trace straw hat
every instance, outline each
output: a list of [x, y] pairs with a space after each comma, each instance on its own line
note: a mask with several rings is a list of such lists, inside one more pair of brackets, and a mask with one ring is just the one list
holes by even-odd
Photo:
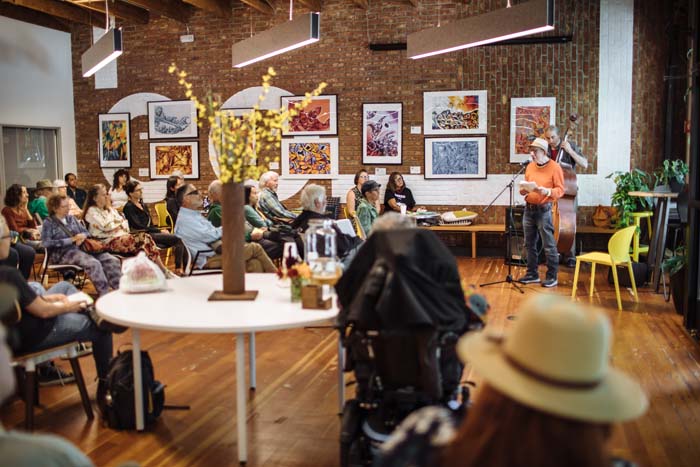
[[540, 295], [524, 303], [511, 332], [503, 337], [496, 337], [483, 331], [470, 333], [460, 339], [457, 348], [460, 358], [471, 363], [474, 369], [494, 388], [526, 406], [566, 418], [601, 423], [632, 419], [644, 413], [648, 406], [648, 400], [638, 383], [626, 375], [608, 365], [612, 333], [609, 319], [599, 310], [587, 308], [557, 296]]
[[533, 147], [541, 149], [546, 153], [548, 150], [549, 146], [547, 142], [547, 141], [542, 138], [535, 138], [531, 143], [530, 141], [529, 147]]
[[36, 182], [36, 190], [48, 189], [52, 189], [53, 188], [53, 184], [50, 180], [46, 179], [41, 179]]

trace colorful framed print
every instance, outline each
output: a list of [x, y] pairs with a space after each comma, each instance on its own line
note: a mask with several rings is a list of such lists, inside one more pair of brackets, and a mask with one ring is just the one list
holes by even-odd
[[539, 98], [511, 98], [510, 133], [510, 163], [519, 163], [529, 159], [529, 144], [535, 137], [542, 137], [547, 127], [555, 124], [556, 106], [556, 98], [552, 97], [543, 97]]
[[423, 99], [424, 119], [424, 135], [487, 134], [487, 90], [480, 91], [460, 91], [424, 92]]
[[425, 138], [425, 179], [486, 179], [486, 137], [481, 137]]
[[380, 164], [385, 165], [402, 163], [402, 103], [364, 103], [363, 108], [363, 164]]
[[99, 157], [100, 167], [111, 168], [127, 168], [131, 167], [130, 140], [130, 113], [115, 113], [111, 114], [98, 114], [99, 130]]
[[287, 178], [320, 179], [330, 179], [336, 177], [338, 173], [338, 138], [301, 138], [282, 139], [282, 177]]
[[148, 125], [149, 139], [197, 138], [198, 134], [197, 119], [197, 112], [194, 102], [190, 100], [179, 100], [175, 101], [156, 101], [147, 103], [148, 113]]
[[[282, 136], [330, 135], [337, 135], [337, 95], [321, 95], [312, 98], [311, 102], [296, 115], [283, 124], [283, 129]], [[281, 107], [285, 110], [292, 108], [298, 102], [303, 100], [305, 96], [283, 96], [281, 99]]]
[[185, 179], [199, 179], [199, 163], [198, 142], [194, 141], [192, 142], [150, 142], [150, 173], [151, 179], [166, 179], [175, 172], [180, 171]]

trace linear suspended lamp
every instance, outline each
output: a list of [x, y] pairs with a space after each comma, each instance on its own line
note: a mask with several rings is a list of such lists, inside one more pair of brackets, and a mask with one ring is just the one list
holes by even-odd
[[82, 69], [83, 77], [90, 77], [100, 69], [122, 54], [123, 50], [122, 43], [122, 32], [121, 28], [111, 28], [83, 54], [81, 59], [82, 63]]
[[407, 56], [412, 59], [418, 59], [515, 38], [546, 31], [554, 30], [554, 0], [532, 0], [525, 3], [479, 15], [458, 20], [439, 27], [418, 31], [407, 36]]
[[244, 67], [248, 65], [310, 44], [320, 40], [320, 13], [310, 13], [301, 15], [290, 21], [283, 23], [243, 41], [233, 44], [232, 49], [232, 66], [238, 68]]

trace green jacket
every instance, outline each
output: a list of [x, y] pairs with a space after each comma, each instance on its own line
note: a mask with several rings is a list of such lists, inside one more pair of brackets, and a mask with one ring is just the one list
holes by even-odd
[[[220, 203], [213, 203], [210, 207], [207, 219], [216, 227], [221, 227], [222, 209]], [[244, 228], [245, 234], [245, 241], [250, 243], [251, 239], [251, 235], [253, 227], [246, 219]]]
[[47, 202], [46, 198], [42, 196], [31, 201], [28, 205], [29, 212], [33, 215], [37, 212], [42, 220], [48, 217], [48, 213]]
[[360, 201], [356, 208], [356, 214], [359, 222], [366, 236], [370, 235], [371, 228], [373, 223], [378, 216], [378, 213], [376, 209], [367, 199], [363, 197]]

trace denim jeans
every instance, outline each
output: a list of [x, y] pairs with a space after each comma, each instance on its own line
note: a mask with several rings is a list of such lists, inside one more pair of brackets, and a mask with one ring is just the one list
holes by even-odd
[[[66, 313], [56, 316], [52, 330], [33, 350], [41, 350], [73, 341], [92, 342], [94, 359], [98, 377], [102, 379], [106, 378], [109, 370], [109, 363], [112, 357], [113, 349], [112, 333], [99, 330], [94, 322], [86, 313], [72, 313]], [[54, 294], [72, 295], [78, 290], [71, 284], [67, 282], [59, 282], [47, 291], [37, 282], [29, 282], [30, 287], [40, 296]]]
[[531, 205], [526, 206], [523, 219], [523, 223], [525, 239], [525, 244], [527, 252], [527, 275], [538, 276], [538, 261], [537, 242], [538, 236], [541, 238], [546, 257], [547, 270], [546, 279], [556, 279], [558, 271], [558, 253], [554, 237], [554, 231], [552, 215], [551, 204], [548, 203], [531, 209]]

